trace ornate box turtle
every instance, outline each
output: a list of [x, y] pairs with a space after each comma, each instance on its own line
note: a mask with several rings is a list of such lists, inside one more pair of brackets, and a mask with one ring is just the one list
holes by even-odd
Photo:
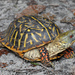
[[[8, 29], [3, 32], [0, 33], [0, 41], [3, 46], [4, 44], [4, 46], [18, 54], [19, 56], [27, 60], [32, 61], [40, 61], [47, 66], [52, 65], [52, 62], [51, 64], [50, 60], [55, 59], [57, 58], [57, 57], [54, 56], [56, 55], [61, 52], [62, 52], [72, 45], [75, 40], [75, 30], [71, 30], [64, 33], [60, 33], [60, 31], [56, 24], [55, 24], [49, 20], [40, 16], [22, 16], [24, 17], [19, 17], [21, 18], [17, 19], [10, 23], [10, 24], [8, 28]], [[60, 56], [64, 55], [62, 54], [59, 56], [58, 56], [59, 59]]]

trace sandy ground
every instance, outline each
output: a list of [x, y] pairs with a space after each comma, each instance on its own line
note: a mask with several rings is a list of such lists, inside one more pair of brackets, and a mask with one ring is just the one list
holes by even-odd
[[[0, 63], [7, 63], [8, 65], [7, 67], [1, 68], [0, 66], [0, 75], [40, 75], [38, 74], [43, 75], [75, 75], [75, 57], [68, 59], [66, 59], [63, 57], [58, 60], [53, 61], [53, 63], [55, 66], [55, 70], [54, 72], [50, 71], [49, 70], [51, 69], [46, 69], [40, 66], [34, 66], [36, 67], [31, 66], [31, 63], [24, 60], [19, 57], [12, 52], [11, 51], [7, 54], [9, 55], [2, 54], [4, 55], [0, 56]], [[74, 13], [69, 10], [75, 9], [75, 0], [36, 0], [36, 1], [38, 4], [48, 6], [45, 8], [47, 9], [42, 12], [45, 13], [50, 12], [52, 14], [56, 15], [56, 19], [55, 17], [56, 21], [55, 22], [58, 26], [62, 32], [65, 32], [69, 30], [75, 29], [75, 27], [70, 23], [61, 23], [60, 20], [61, 20], [65, 17], [67, 17], [68, 21], [69, 20], [73, 18], [75, 19], [75, 16], [72, 14]], [[7, 29], [7, 28], [11, 22], [15, 19], [15, 14], [18, 13], [22, 12], [22, 10], [26, 8], [28, 5], [27, 6], [28, 1], [29, 1], [31, 0], [26, 1], [28, 0], [0, 0], [0, 31], [2, 31], [6, 29]], [[72, 46], [72, 47], [74, 50], [75, 52], [75, 42]], [[2, 49], [1, 47], [0, 50]]]

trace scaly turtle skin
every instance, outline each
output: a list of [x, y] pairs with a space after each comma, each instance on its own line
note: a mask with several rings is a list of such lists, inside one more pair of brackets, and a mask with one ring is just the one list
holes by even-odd
[[60, 31], [56, 24], [55, 24], [49, 20], [45, 18], [43, 18], [39, 16], [22, 16], [24, 17], [19, 17], [21, 18], [17, 19], [10, 24], [7, 30], [1, 33], [0, 34], [0, 41], [4, 46], [18, 54], [19, 56], [27, 60], [34, 61], [40, 61], [46, 65], [47, 66], [51, 65], [49, 64], [53, 65], [52, 64], [50, 61], [51, 59], [49, 58], [53, 57], [59, 53], [63, 51], [68, 48], [68, 47], [72, 45], [72, 44], [75, 39], [75, 30], [69, 31], [65, 33], [60, 34]]

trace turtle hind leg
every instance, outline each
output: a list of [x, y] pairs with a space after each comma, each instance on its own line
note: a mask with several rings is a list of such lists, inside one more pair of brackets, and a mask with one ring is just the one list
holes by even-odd
[[54, 66], [49, 59], [49, 55], [47, 49], [44, 47], [43, 47], [39, 48], [39, 49], [41, 60], [41, 62], [46, 66], [50, 66], [54, 67]]
[[64, 52], [63, 50], [64, 57], [68, 59], [69, 58], [73, 58], [74, 54], [75, 54], [72, 48], [71, 47], [67, 48]]

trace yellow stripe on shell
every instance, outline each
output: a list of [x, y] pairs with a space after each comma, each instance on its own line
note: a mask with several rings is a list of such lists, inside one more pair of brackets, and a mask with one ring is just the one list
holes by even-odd
[[45, 34], [43, 38], [46, 39], [46, 38]]
[[53, 37], [55, 36], [51, 33], [51, 34]]
[[58, 29], [56, 29], [58, 34], [59, 36], [59, 32]]
[[15, 35], [14, 41], [14, 45], [15, 47], [16, 37], [17, 39], [18, 30]]
[[42, 36], [41, 33], [35, 32], [35, 33], [41, 37]]
[[31, 35], [36, 42], [38, 42], [38, 41], [33, 33], [31, 33]]
[[51, 27], [48, 28], [51, 30]]
[[24, 47], [26, 47], [26, 42], [28, 38], [28, 34], [26, 34], [24, 42]]
[[31, 22], [30, 18], [29, 21], [30, 22]]
[[[12, 27], [9, 32], [10, 33], [6, 33], [7, 36], [8, 34], [8, 41], [12, 30]], [[8, 28], [8, 30], [9, 30], [9, 29]]]
[[18, 41], [18, 48], [20, 48], [21, 39], [22, 39], [24, 33], [20, 33], [21, 37]]
[[20, 29], [20, 33], [22, 28], [22, 23], [19, 27]]
[[33, 43], [31, 39], [30, 42], [31, 46]]
[[10, 43], [12, 41], [14, 33], [17, 31], [15, 30], [14, 30], [12, 35], [11, 36]]
[[15, 23], [14, 24], [15, 29], [17, 27]]
[[23, 17], [21, 18], [25, 20], [25, 17]]
[[32, 40], [30, 40], [25, 43], [30, 43], [32, 45], [33, 44]]
[[55, 31], [55, 27], [53, 27], [52, 31], [54, 32]]
[[35, 18], [31, 16], [31, 18], [37, 21], [41, 26], [45, 28], [50, 39], [51, 41], [51, 36], [50, 36], [48, 31], [46, 27], [38, 20]]
[[19, 23], [23, 23], [27, 21], [22, 21], [18, 20]]

